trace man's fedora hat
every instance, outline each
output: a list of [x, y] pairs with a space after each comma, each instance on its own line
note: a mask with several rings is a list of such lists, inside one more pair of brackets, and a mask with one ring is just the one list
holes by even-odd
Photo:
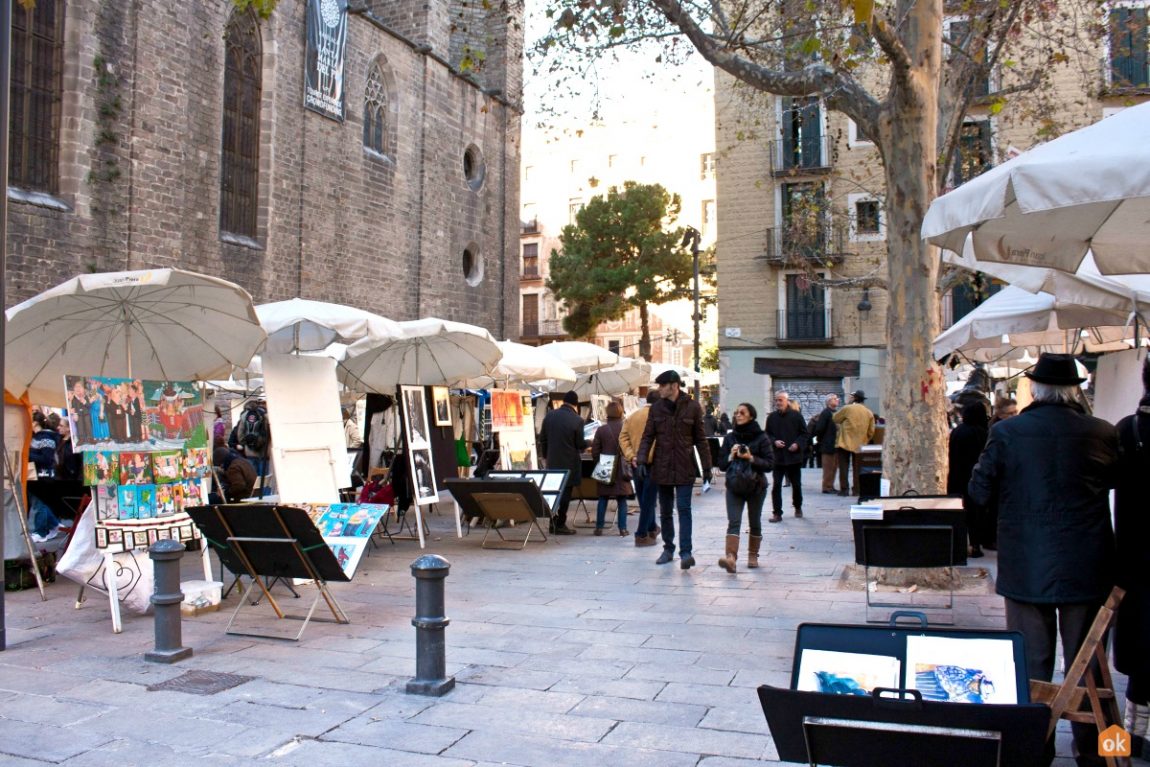
[[1073, 356], [1068, 354], [1042, 353], [1035, 366], [1024, 374], [1030, 379], [1041, 384], [1064, 386], [1081, 384], [1086, 379], [1079, 376], [1077, 367]]
[[864, 391], [860, 389], [860, 390], [853, 391], [851, 395], [854, 400], [858, 402], [862, 402], [866, 400], [866, 395]]

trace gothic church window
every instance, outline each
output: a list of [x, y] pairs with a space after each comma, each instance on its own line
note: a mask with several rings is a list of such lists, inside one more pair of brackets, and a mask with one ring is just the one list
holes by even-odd
[[64, 0], [39, 0], [31, 10], [17, 4], [12, 7], [9, 164], [9, 184], [20, 188], [54, 194], [58, 191], [58, 168], [62, 87], [62, 63], [65, 5]]
[[380, 154], [386, 154], [386, 140], [388, 127], [386, 122], [387, 108], [387, 93], [382, 74], [377, 63], [373, 64], [370, 68], [365, 89], [363, 123], [364, 127], [363, 140], [364, 147]]
[[225, 35], [225, 70], [220, 182], [220, 227], [224, 232], [253, 238], [257, 236], [259, 177], [260, 113], [262, 87], [262, 47], [257, 19], [251, 11], [236, 11], [229, 22]]

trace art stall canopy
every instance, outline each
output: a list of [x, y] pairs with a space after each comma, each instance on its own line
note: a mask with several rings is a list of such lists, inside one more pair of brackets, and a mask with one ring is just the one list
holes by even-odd
[[459, 387], [469, 389], [505, 388], [525, 386], [529, 388], [550, 390], [565, 383], [575, 383], [577, 376], [576, 372], [567, 364], [540, 348], [509, 341], [496, 342], [503, 355], [489, 373], [459, 382]]
[[608, 368], [581, 374], [573, 388], [582, 401], [588, 401], [594, 395], [614, 396], [624, 394], [637, 387], [648, 384], [652, 378], [650, 365], [645, 360], [620, 357], [615, 365]]
[[978, 261], [1076, 272], [1090, 249], [1102, 275], [1150, 273], [1150, 237], [1146, 236], [1150, 217], [1150, 103], [1130, 107], [1085, 128], [1064, 135], [993, 168], [933, 201], [923, 221], [922, 236], [931, 242], [960, 254], [969, 236]]
[[382, 316], [350, 306], [297, 298], [260, 305], [254, 308], [268, 336], [264, 351], [274, 353], [294, 353], [323, 352], [334, 344], [351, 344], [367, 338], [379, 343], [401, 337], [403, 332], [399, 324]]
[[579, 373], [591, 372], [616, 365], [620, 359], [618, 355], [603, 347], [588, 342], [578, 341], [560, 341], [546, 344], [540, 347], [544, 351], [561, 360]]
[[339, 366], [340, 380], [350, 388], [365, 388], [382, 393], [393, 393], [400, 384], [457, 386], [459, 382], [489, 373], [502, 357], [502, 350], [488, 331], [478, 326], [433, 318], [399, 322], [403, 336], [381, 343], [366, 338], [353, 344], [347, 349], [347, 357]]
[[239, 286], [217, 278], [176, 269], [150, 270], [80, 275], [8, 310], [5, 346], [5, 388], [38, 403], [63, 407], [63, 381], [66, 374], [117, 376], [159, 380], [204, 380], [227, 377], [235, 367], [244, 367], [266, 338], [248, 293]]

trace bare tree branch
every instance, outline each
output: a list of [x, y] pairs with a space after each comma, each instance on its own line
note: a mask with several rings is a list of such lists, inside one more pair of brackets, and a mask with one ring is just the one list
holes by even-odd
[[909, 53], [890, 25], [888, 19], [880, 18], [877, 14], [872, 17], [870, 28], [875, 40], [883, 51], [892, 60], [892, 76], [899, 80], [903, 87], [909, 88], [909, 77], [913, 64]]
[[944, 264], [940, 270], [937, 286], [937, 291], [940, 295], [944, 295], [970, 276], [971, 272], [963, 268], [947, 264]]

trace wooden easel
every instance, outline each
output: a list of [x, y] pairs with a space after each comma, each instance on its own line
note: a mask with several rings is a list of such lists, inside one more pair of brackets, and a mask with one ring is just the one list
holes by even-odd
[[[1093, 621], [1091, 627], [1062, 683], [1058, 684], [1036, 680], [1030, 680], [1030, 691], [1032, 702], [1049, 704], [1051, 716], [1046, 739], [1052, 738], [1060, 718], [1077, 723], [1094, 724], [1100, 733], [1111, 725], [1122, 724], [1103, 640], [1115, 617], [1117, 609], [1126, 593], [1122, 588], [1115, 586]], [[1111, 767], [1130, 764], [1127, 758], [1105, 757], [1106, 763]], [[1090, 666], [1091, 660], [1095, 660], [1102, 685], [1100, 687]], [[1084, 701], [1089, 703], [1087, 709], [1083, 709]]]

